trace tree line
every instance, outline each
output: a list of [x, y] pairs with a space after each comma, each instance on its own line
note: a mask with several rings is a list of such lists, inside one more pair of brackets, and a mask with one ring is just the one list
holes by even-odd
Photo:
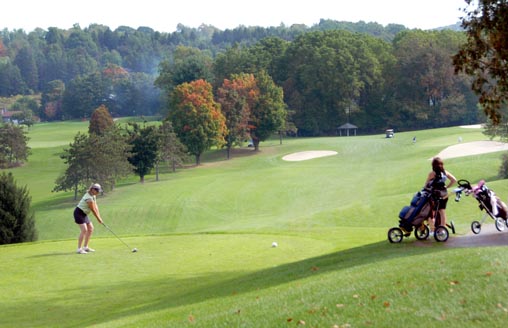
[[89, 118], [95, 108], [105, 105], [113, 116], [168, 115], [171, 91], [178, 85], [202, 79], [211, 84], [215, 98], [223, 82], [234, 74], [267, 74], [282, 91], [287, 113], [286, 127], [291, 127], [291, 132], [302, 136], [335, 135], [338, 126], [350, 120], [365, 133], [377, 132], [388, 127], [404, 130], [476, 123], [484, 118], [477, 106], [477, 97], [471, 90], [469, 77], [464, 74], [454, 74], [452, 58], [466, 38], [464, 32], [451, 30], [427, 31], [407, 29], [400, 25], [381, 26], [375, 23], [351, 23], [323, 20], [315, 26], [243, 27], [223, 31], [204, 25], [196, 29], [179, 25], [175, 33], [160, 33], [146, 27], [136, 28], [120, 27], [114, 31], [103, 25], [92, 25], [83, 29], [77, 25], [68, 30], [53, 28], [47, 30], [37, 29], [27, 34], [21, 30], [0, 32], [0, 96], [40, 94], [40, 104], [34, 114], [44, 120]]

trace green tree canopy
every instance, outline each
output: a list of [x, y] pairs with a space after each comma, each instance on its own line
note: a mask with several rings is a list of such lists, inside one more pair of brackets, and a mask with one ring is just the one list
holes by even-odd
[[28, 147], [28, 141], [29, 139], [22, 127], [9, 123], [4, 124], [0, 123], [0, 168], [12, 167], [21, 165], [25, 161], [27, 160], [31, 152], [30, 147]]
[[286, 108], [283, 98], [283, 89], [277, 86], [266, 72], [262, 71], [256, 75], [257, 85], [259, 89], [259, 96], [253, 105], [249, 119], [249, 131], [254, 144], [255, 150], [259, 150], [259, 143], [266, 140], [271, 135], [275, 132], [280, 131], [283, 127], [287, 115]]
[[134, 168], [134, 172], [140, 177], [140, 182], [144, 184], [144, 177], [155, 167], [157, 160], [160, 142], [157, 126], [149, 125], [140, 126], [138, 123], [131, 123], [128, 130], [129, 138], [129, 142], [132, 147], [131, 150], [131, 154], [128, 160]]
[[[506, 115], [506, 108], [508, 100], [508, 0], [464, 0], [470, 7], [464, 9], [466, 16], [462, 21], [462, 27], [466, 30], [467, 42], [462, 45], [453, 59], [456, 72], [463, 72], [474, 77], [472, 88], [479, 96], [479, 101], [485, 112], [495, 125], [501, 123]], [[479, 3], [477, 8], [470, 8], [473, 4]]]

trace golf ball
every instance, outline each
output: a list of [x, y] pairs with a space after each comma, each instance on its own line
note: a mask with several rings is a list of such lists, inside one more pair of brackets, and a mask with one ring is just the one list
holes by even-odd
[[133, 252], [137, 252], [138, 251], [137, 248], [135, 248], [131, 251]]
[[278, 243], [277, 242], [273, 242], [272, 245], [272, 247], [278, 247]]

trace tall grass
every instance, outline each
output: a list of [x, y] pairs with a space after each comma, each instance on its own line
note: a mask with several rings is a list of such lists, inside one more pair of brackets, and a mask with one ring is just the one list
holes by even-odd
[[[136, 247], [141, 251], [134, 253], [98, 224], [92, 241], [97, 253], [80, 256], [73, 253], [78, 231], [71, 218], [75, 202], [71, 193], [51, 193], [54, 181], [64, 168], [58, 156], [79, 130], [86, 130], [86, 123], [35, 125], [30, 132], [33, 153], [26, 166], [13, 170], [17, 182], [30, 188], [40, 242], [0, 247], [2, 294], [8, 295], [0, 305], [0, 327], [74, 327], [81, 326], [114, 327], [272, 327], [298, 326], [323, 327], [464, 326], [501, 326], [508, 317], [505, 291], [508, 285], [505, 247], [475, 248], [452, 248], [446, 243], [416, 242], [410, 237], [398, 245], [388, 244], [386, 230], [396, 225], [398, 212], [422, 186], [430, 167], [430, 158], [462, 136], [463, 142], [486, 139], [479, 130], [455, 128], [399, 133], [392, 140], [380, 135], [345, 137], [285, 139], [265, 142], [258, 153], [246, 148], [235, 149], [232, 160], [226, 160], [223, 149], [204, 154], [203, 165], [162, 174], [160, 181], [149, 175], [141, 185], [135, 177], [123, 180], [115, 190], [99, 198], [99, 204], [104, 220], [131, 247]], [[508, 194], [507, 181], [497, 180], [496, 173], [501, 161], [498, 153], [445, 160], [446, 167], [457, 177], [475, 181], [484, 178], [501, 197]], [[481, 215], [473, 199], [464, 199], [459, 203], [449, 201], [448, 216], [456, 222], [459, 237], [468, 233], [470, 223]], [[306, 150], [335, 150], [339, 155], [299, 162], [282, 161], [283, 155]], [[271, 248], [272, 241], [278, 241], [279, 247]]]

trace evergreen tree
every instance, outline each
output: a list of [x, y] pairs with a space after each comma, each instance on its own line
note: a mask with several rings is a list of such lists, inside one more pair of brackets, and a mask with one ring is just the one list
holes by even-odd
[[35, 226], [34, 215], [30, 208], [31, 202], [31, 198], [26, 187], [18, 187], [15, 182], [11, 173], [7, 173], [3, 172], [0, 176], [0, 244], [8, 244], [32, 241], [36, 240], [37, 236]]

